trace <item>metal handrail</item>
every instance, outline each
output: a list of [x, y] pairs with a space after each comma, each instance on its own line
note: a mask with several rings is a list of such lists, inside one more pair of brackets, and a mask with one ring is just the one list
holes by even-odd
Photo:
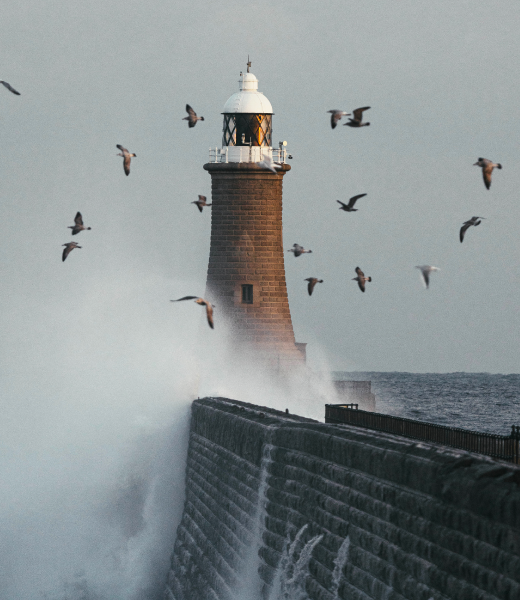
[[325, 418], [325, 423], [347, 424], [385, 432], [415, 439], [437, 443], [490, 456], [520, 465], [520, 426], [513, 425], [510, 436], [504, 436], [479, 432], [413, 420], [401, 417], [359, 410], [348, 404], [338, 404], [334, 405], [326, 405]]
[[[255, 160], [253, 154], [257, 154], [256, 148], [262, 148], [264, 147], [252, 146], [225, 146], [221, 148], [215, 147], [209, 148], [209, 163], [226, 163], [230, 162], [249, 163], [254, 163], [259, 161]], [[265, 148], [272, 156], [273, 161], [278, 163], [285, 164], [288, 156], [286, 148]], [[232, 148], [234, 152], [239, 151], [238, 160], [229, 161], [229, 149]]]

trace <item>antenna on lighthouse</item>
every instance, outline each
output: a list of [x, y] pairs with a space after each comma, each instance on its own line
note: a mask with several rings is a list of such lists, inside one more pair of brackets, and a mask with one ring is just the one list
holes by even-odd
[[250, 71], [251, 64], [252, 64], [249, 58], [249, 54], [248, 56], [247, 69], [247, 73], [251, 72]]

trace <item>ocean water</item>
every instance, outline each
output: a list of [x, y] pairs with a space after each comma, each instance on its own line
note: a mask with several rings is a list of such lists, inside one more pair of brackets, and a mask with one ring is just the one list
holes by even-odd
[[341, 372], [337, 371], [332, 373], [335, 380], [355, 380], [372, 381], [372, 391], [376, 396], [376, 411], [383, 413], [448, 426], [482, 432], [509, 435], [512, 425], [520, 425], [520, 374], [456, 373], [360, 372]]

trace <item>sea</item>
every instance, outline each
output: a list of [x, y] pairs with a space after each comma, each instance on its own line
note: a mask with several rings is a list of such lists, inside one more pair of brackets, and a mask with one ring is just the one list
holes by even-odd
[[520, 425], [520, 374], [500, 374], [456, 372], [450, 373], [369, 372], [350, 372], [334, 371], [333, 379], [342, 380], [371, 381], [372, 393], [376, 394], [376, 412], [480, 432], [509, 435], [512, 425]]

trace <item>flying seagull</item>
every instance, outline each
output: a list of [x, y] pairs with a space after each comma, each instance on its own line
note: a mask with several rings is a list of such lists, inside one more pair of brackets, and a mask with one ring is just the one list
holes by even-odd
[[69, 226], [67, 227], [72, 229], [72, 235], [75, 235], [84, 230], [91, 230], [91, 227], [85, 227], [83, 223], [82, 216], [80, 212], [77, 212], [77, 213], [74, 219], [75, 223], [75, 226]]
[[121, 153], [117, 154], [117, 156], [121, 156], [124, 157], [123, 165], [124, 167], [125, 174], [128, 176], [130, 173], [130, 168], [131, 158], [136, 156], [137, 155], [133, 153], [129, 153], [127, 149], [122, 146], [118, 144], [116, 147], [121, 150]]
[[353, 208], [357, 200], [367, 195], [365, 192], [364, 194], [360, 194], [350, 198], [348, 205], [338, 200], [336, 201], [342, 205], [338, 208], [347, 212], [353, 212], [359, 210], [354, 208]]
[[478, 166], [482, 168], [482, 172], [485, 185], [489, 191], [491, 184], [491, 176], [494, 168], [502, 169], [502, 165], [499, 163], [494, 163], [487, 159], [483, 158], [479, 158], [477, 162], [472, 165], [474, 166]]
[[269, 170], [276, 174], [276, 169], [280, 169], [281, 167], [282, 166], [272, 160], [271, 156], [267, 155], [263, 157], [263, 160], [256, 163], [259, 167]]
[[331, 125], [332, 129], [336, 128], [338, 122], [343, 116], [347, 116], [351, 114], [340, 110], [330, 110], [327, 112], [331, 113]]
[[428, 265], [424, 265], [420, 266], [415, 267], [421, 270], [422, 277], [424, 284], [427, 289], [429, 288], [429, 283], [430, 273], [434, 271], [439, 271], [440, 269], [436, 267]]
[[288, 252], [293, 252], [295, 257], [299, 257], [301, 254], [306, 253], [312, 253], [312, 250], [306, 250], [301, 246], [296, 243], [294, 245], [293, 243], [293, 248], [289, 249]]
[[202, 195], [198, 195], [198, 200], [196, 201], [191, 202], [191, 203], [196, 204], [200, 212], [204, 211], [203, 210], [203, 207], [208, 207], [213, 205], [211, 204], [207, 204], [206, 201], [206, 197]]
[[365, 292], [365, 285], [367, 281], [369, 282], [373, 281], [371, 277], [365, 277], [365, 276], [362, 270], [358, 267], [356, 267], [355, 272], [356, 272], [358, 276], [357, 277], [352, 279], [353, 280], [357, 281], [359, 287], [362, 292]]
[[0, 83], [4, 85], [9, 91], [16, 95], [21, 95], [18, 91], [13, 88], [8, 82], [0, 80]]
[[469, 227], [472, 226], [477, 226], [481, 223], [481, 219], [485, 219], [486, 218], [475, 216], [469, 220], [465, 222], [464, 223], [460, 230], [460, 242], [462, 243], [466, 232]]
[[368, 126], [371, 124], [368, 122], [362, 122], [363, 114], [362, 116], [363, 111], [370, 109], [370, 107], [365, 107], [361, 108], [356, 108], [353, 112], [354, 117], [349, 119], [349, 122], [345, 123], [345, 126], [356, 127]]
[[197, 304], [206, 306], [206, 314], [208, 323], [210, 328], [214, 329], [213, 312], [213, 305], [207, 301], [202, 298], [195, 296], [186, 296], [176, 300], [171, 300], [171, 302], [175, 302], [187, 300], [194, 300]]
[[183, 118], [182, 120], [187, 120], [188, 122], [189, 128], [191, 128], [195, 126], [198, 120], [203, 121], [204, 121], [204, 117], [198, 117], [194, 110], [193, 110], [189, 104], [186, 104], [186, 111], [188, 112], [188, 116]]
[[309, 296], [311, 296], [313, 292], [314, 288], [317, 283], [323, 283], [323, 280], [320, 280], [316, 278], [315, 279], [314, 277], [305, 279], [308, 283], [307, 287]]
[[75, 242], [70, 242], [62, 245], [66, 247], [63, 251], [62, 257], [62, 261], [66, 261], [65, 260], [72, 250], [76, 248], [83, 248], [80, 246]]

